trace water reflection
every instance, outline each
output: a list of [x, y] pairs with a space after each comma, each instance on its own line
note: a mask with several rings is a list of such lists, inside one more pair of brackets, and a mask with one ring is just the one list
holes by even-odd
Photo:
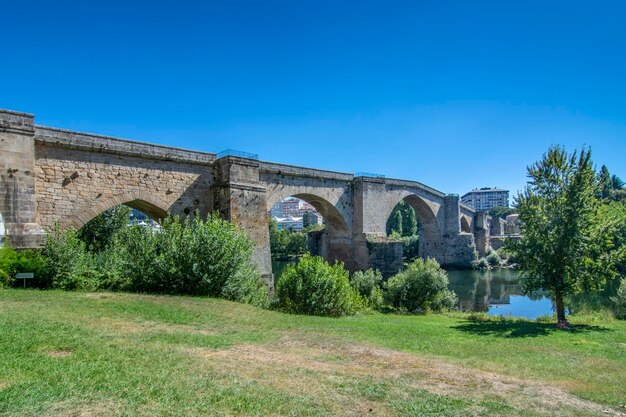
[[524, 295], [522, 289], [522, 279], [518, 271], [504, 269], [488, 271], [475, 271], [471, 270], [455, 271], [449, 271], [449, 288], [456, 292], [459, 299], [459, 307], [460, 311], [477, 312], [486, 312], [491, 315], [503, 315], [519, 317], [534, 318], [544, 315], [549, 315], [553, 314], [552, 302], [542, 294]]

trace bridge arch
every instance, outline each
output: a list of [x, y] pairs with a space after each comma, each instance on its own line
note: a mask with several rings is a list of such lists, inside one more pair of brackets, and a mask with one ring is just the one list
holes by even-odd
[[442, 230], [438, 217], [438, 214], [424, 197], [407, 191], [400, 194], [400, 198], [390, 200], [386, 210], [385, 221], [389, 218], [394, 208], [400, 201], [404, 201], [412, 207], [421, 224], [421, 228], [418, 232], [419, 236], [419, 251], [418, 255], [423, 258], [433, 257], [442, 262], [441, 252], [443, 247]]
[[65, 226], [72, 226], [77, 229], [79, 229], [88, 222], [100, 214], [119, 205], [125, 205], [138, 210], [144, 213], [153, 219], [158, 220], [166, 217], [168, 213], [169, 205], [152, 194], [148, 192], [143, 191], [141, 192], [131, 192], [109, 197], [95, 204], [78, 209], [75, 214], [66, 222]]
[[467, 233], [471, 233], [470, 223], [469, 222], [466, 216], [462, 215], [461, 214], [460, 219], [461, 232]]
[[305, 192], [298, 193], [289, 187], [281, 192], [272, 194], [267, 200], [267, 212], [278, 202], [288, 197], [294, 197], [302, 200], [312, 205], [323, 217], [325, 226], [323, 230], [310, 233], [309, 240], [313, 255], [320, 255], [329, 262], [340, 261], [350, 265], [351, 261], [350, 255], [351, 241], [351, 225], [346, 219], [345, 215], [330, 201], [317, 193]]

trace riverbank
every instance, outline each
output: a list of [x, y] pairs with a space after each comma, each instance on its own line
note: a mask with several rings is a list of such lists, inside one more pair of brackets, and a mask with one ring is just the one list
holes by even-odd
[[626, 393], [622, 378], [626, 373], [626, 323], [599, 316], [573, 316], [574, 332], [556, 331], [552, 323], [481, 318], [472, 321], [467, 314], [408, 316], [373, 314], [335, 319], [288, 315], [217, 299], [153, 296], [117, 293], [80, 293], [10, 289], [0, 291], [0, 415], [8, 415], [224, 415], [573, 415], [623, 415], [626, 411], [622, 406]]

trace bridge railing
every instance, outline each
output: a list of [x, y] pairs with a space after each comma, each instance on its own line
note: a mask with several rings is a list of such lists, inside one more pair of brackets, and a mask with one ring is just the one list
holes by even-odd
[[354, 177], [360, 177], [379, 178], [385, 178], [385, 175], [381, 174], [372, 173], [368, 172], [356, 172], [358, 173], [354, 173]]
[[257, 160], [259, 159], [258, 154], [251, 153], [232, 149], [227, 149], [216, 154], [217, 159], [228, 156], [233, 156], [248, 159]]

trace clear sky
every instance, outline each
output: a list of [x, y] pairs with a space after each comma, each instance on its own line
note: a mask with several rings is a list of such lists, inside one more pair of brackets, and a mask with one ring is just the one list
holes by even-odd
[[597, 165], [606, 164], [612, 172], [626, 180], [626, 1], [606, 1], [344, 1], [223, 1], [219, 2], [153, 1], [0, 1], [0, 81], [0, 107], [36, 114], [36, 123], [212, 152], [231, 148], [256, 153], [264, 160], [349, 172], [365, 171], [421, 181], [445, 192], [462, 194], [475, 187], [496, 186], [516, 191], [526, 183], [525, 167], [542, 156], [550, 144], [563, 144], [569, 151], [590, 145]]

